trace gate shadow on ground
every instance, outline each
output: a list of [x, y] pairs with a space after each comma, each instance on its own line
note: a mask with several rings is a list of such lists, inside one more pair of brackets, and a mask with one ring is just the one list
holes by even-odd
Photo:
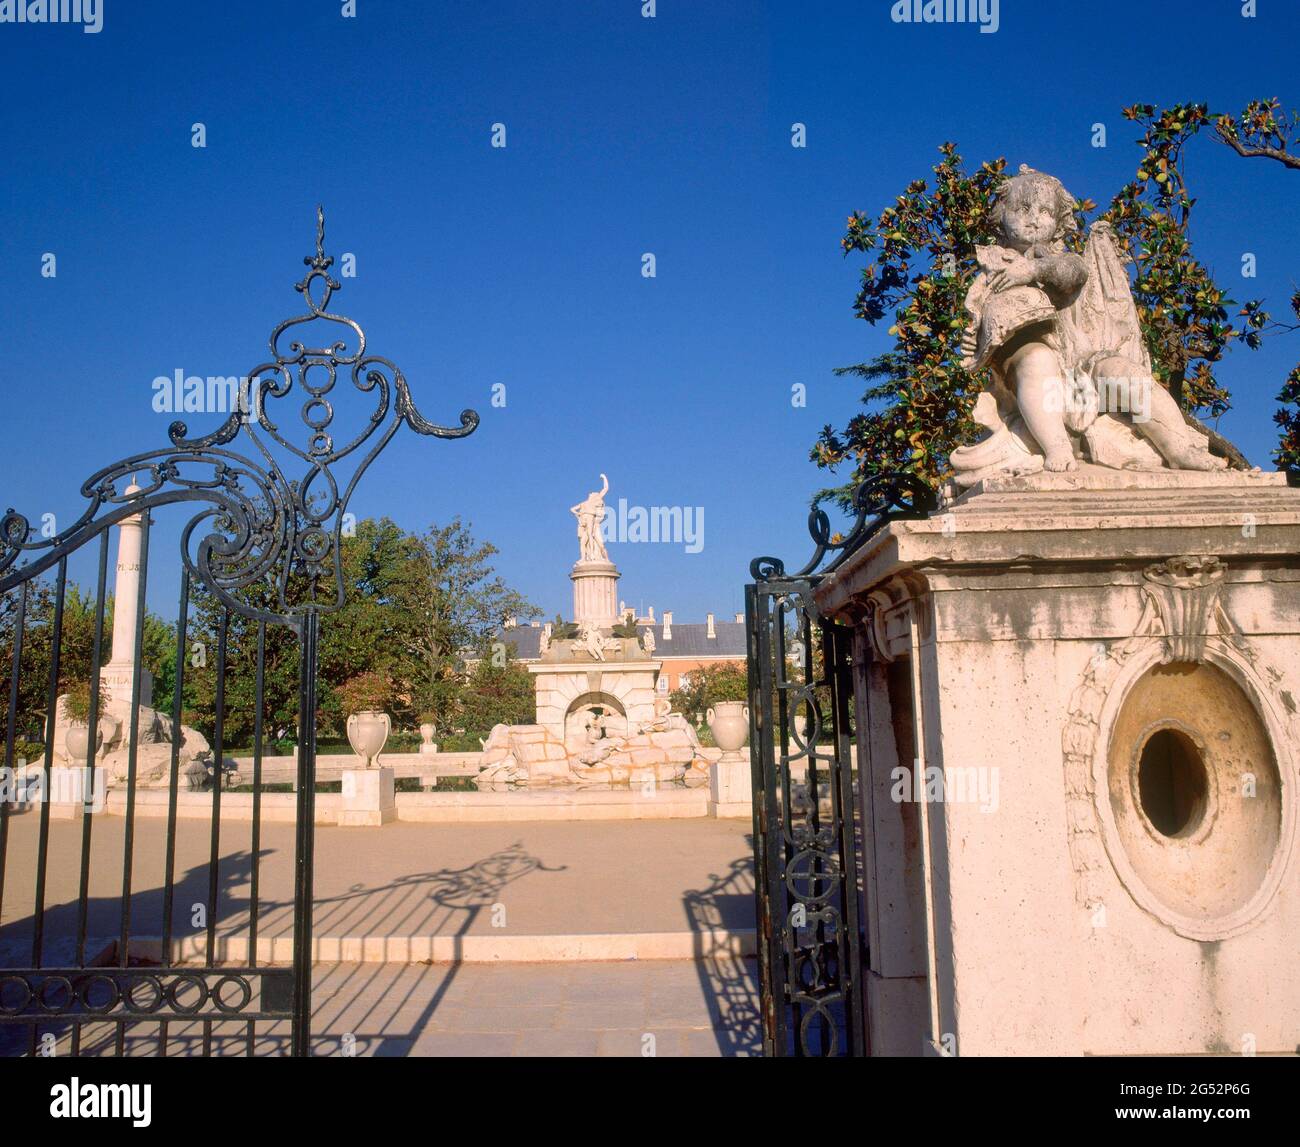
[[[412, 966], [426, 969], [414, 975], [394, 975], [390, 964], [363, 964], [332, 968], [316, 983], [317, 990], [328, 988], [328, 996], [315, 1004], [314, 1028], [326, 1023], [336, 997], [347, 1003], [374, 997], [356, 1016], [341, 1011], [337, 1018], [360, 1030], [319, 1035], [313, 1039], [313, 1055], [406, 1056], [462, 973], [463, 964], [435, 965], [429, 960]], [[550, 872], [564, 871], [566, 866], [548, 867], [517, 842], [466, 867], [405, 876], [378, 889], [359, 887], [339, 896], [316, 901], [315, 928], [319, 931], [324, 923], [346, 935], [375, 924], [376, 911], [403, 911], [396, 922], [381, 914], [378, 923], [391, 928], [394, 922], [406, 935], [413, 909], [409, 903], [413, 891], [445, 913], [434, 932], [446, 935], [454, 913], [463, 913], [451, 935], [467, 936], [480, 915], [498, 904], [504, 887], [533, 871]], [[382, 1012], [391, 1012], [399, 1027], [405, 1018], [407, 1031], [364, 1035], [366, 1025], [388, 1026], [391, 1021], [380, 1019]], [[426, 980], [439, 974], [442, 979], [432, 988]], [[385, 979], [392, 981], [387, 989], [375, 992]], [[367, 906], [364, 900], [373, 900], [378, 892], [380, 902]], [[413, 1005], [414, 1013], [403, 1016]]]
[[[161, 885], [130, 893], [125, 930], [123, 926], [123, 896], [89, 896], [85, 907], [86, 933], [84, 966], [76, 958], [81, 915], [79, 899], [44, 906], [40, 952], [35, 952], [36, 917], [34, 911], [0, 926], [0, 969], [63, 968], [110, 966], [115, 962], [124, 936], [134, 965], [138, 960], [136, 944], [161, 940], [166, 906], [166, 889]], [[208, 863], [191, 867], [172, 883], [172, 935], [174, 940], [205, 934], [210, 907], [211, 867]], [[221, 856], [215, 902], [218, 916], [242, 917], [242, 929], [248, 933], [251, 898], [236, 896], [233, 890], [250, 885], [254, 862], [253, 853], [243, 850]], [[32, 1046], [32, 1023], [17, 1020], [0, 1023], [0, 1058], [27, 1054]], [[55, 1036], [57, 1055], [69, 1054], [72, 1025], [55, 1013], [34, 1019], [38, 1035], [49, 1033]], [[201, 926], [194, 927], [195, 907], [205, 906]], [[157, 950], [151, 947], [147, 964], [156, 964]], [[82, 1055], [98, 1054], [89, 1044], [83, 1044]], [[263, 859], [275, 850], [262, 849], [258, 855]], [[156, 1022], [131, 1026], [158, 1028]], [[6, 899], [11, 902], [12, 888], [6, 888]], [[91, 1040], [97, 1047], [103, 1040]]]
[[[249, 887], [253, 868], [253, 853], [244, 850], [225, 854], [220, 859], [215, 903], [219, 936], [240, 928], [248, 932], [251, 897], [236, 895], [236, 889]], [[210, 864], [194, 865], [173, 881], [173, 939], [205, 933], [210, 905]], [[46, 904], [43, 916], [43, 935], [39, 963], [46, 967], [75, 967], [80, 912], [78, 900]], [[93, 960], [105, 946], [123, 938], [122, 910], [123, 898], [119, 895], [88, 897], [86, 904], [86, 959]], [[144, 938], [156, 941], [162, 936], [165, 908], [165, 889], [161, 885], [130, 893], [126, 932], [128, 939]], [[33, 909], [28, 914], [0, 925], [0, 968], [32, 967], [36, 921]], [[273, 904], [259, 903], [259, 926]], [[197, 927], [193, 924], [196, 907], [204, 906], [202, 921]], [[274, 849], [260, 849], [258, 856], [263, 859], [273, 854]]]
[[[753, 855], [732, 861], [725, 875], [711, 874], [707, 888], [685, 892], [683, 902], [693, 931], [701, 937], [702, 948], [696, 962], [700, 986], [707, 1000], [715, 1038], [723, 1056], [759, 1055], [762, 1048], [760, 1003], [755, 959], [738, 955], [732, 935], [737, 931], [754, 927], [754, 892]], [[752, 835], [745, 838], [752, 848]]]
[[[387, 935], [438, 934], [466, 935], [481, 914], [499, 902], [503, 888], [529, 873], [563, 871], [563, 866], [549, 867], [517, 843], [465, 867], [413, 874], [379, 887], [358, 886], [346, 893], [314, 902], [314, 934], [364, 935], [367, 929], [382, 928]], [[314, 982], [323, 996], [313, 1002], [313, 1027], [323, 1033], [313, 1040], [313, 1055], [406, 1055], [458, 977], [462, 965], [395, 965], [317, 965]], [[253, 856], [243, 851], [222, 856], [217, 903], [222, 917], [218, 937], [248, 935], [249, 898], [234, 895], [232, 890], [249, 885]], [[44, 920], [43, 967], [74, 966], [79, 905], [75, 902], [48, 906]], [[178, 938], [195, 932], [189, 926], [191, 905], [208, 902], [210, 865], [193, 866], [174, 883], [174, 934]], [[30, 967], [36, 921], [30, 914], [0, 928], [0, 968]], [[120, 920], [122, 897], [95, 897], [87, 902], [88, 962], [121, 935], [93, 925]], [[164, 891], [160, 886], [130, 896], [131, 936], [159, 937], [162, 930]], [[177, 1018], [168, 1024], [168, 1055], [198, 1055], [205, 1039], [202, 1023]], [[211, 1044], [214, 1053], [245, 1054], [248, 1043], [245, 1021], [217, 1020], [212, 1023]], [[287, 1023], [262, 1021], [256, 1026], [255, 1055], [286, 1054], [290, 1037]], [[84, 1026], [81, 1055], [114, 1054], [117, 1026], [100, 1022]], [[143, 1021], [129, 1024], [125, 1054], [157, 1055], [159, 1023]], [[0, 1057], [27, 1054], [32, 1041], [30, 1022], [0, 1023]], [[56, 1038], [58, 1055], [69, 1055], [71, 1024], [57, 1015], [36, 1019], [38, 1033], [50, 1032]], [[259, 935], [280, 912], [291, 925], [292, 903], [259, 901]], [[436, 987], [428, 984], [430, 976], [442, 976]], [[346, 1030], [326, 1030], [343, 1021]], [[381, 991], [385, 977], [394, 982]], [[406, 1030], [383, 1031], [393, 1025]]]

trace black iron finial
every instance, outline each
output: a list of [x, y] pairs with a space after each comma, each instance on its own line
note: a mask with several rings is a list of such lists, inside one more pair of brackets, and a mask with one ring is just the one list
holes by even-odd
[[[324, 250], [325, 228], [323, 205], [317, 205], [316, 251], [315, 255], [304, 257], [304, 264], [318, 271], [324, 271], [332, 265], [333, 258], [325, 255]], [[337, 284], [334, 285], [337, 290]]]

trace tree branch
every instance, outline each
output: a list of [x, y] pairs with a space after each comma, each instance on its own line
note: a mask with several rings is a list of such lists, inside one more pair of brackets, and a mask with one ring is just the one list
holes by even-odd
[[1218, 125], [1215, 130], [1219, 138], [1241, 156], [1250, 158], [1256, 157], [1273, 159], [1289, 168], [1300, 170], [1300, 155], [1293, 154], [1284, 148], [1278, 148], [1264, 145], [1256, 146], [1245, 144], [1222, 125]]

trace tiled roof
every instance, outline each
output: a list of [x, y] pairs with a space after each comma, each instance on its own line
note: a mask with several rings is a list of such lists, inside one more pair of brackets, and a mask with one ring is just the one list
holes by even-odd
[[514, 658], [525, 661], [536, 660], [540, 657], [540, 644], [543, 628], [528, 626], [518, 626], [500, 631], [493, 640], [515, 647]]
[[654, 629], [655, 647], [652, 655], [656, 658], [667, 657], [699, 658], [720, 657], [746, 657], [746, 636], [744, 622], [715, 621], [714, 628], [716, 636], [711, 639], [707, 636], [707, 623], [673, 623], [671, 627], [671, 639], [664, 639], [662, 624], [640, 627], [643, 633], [645, 629]]

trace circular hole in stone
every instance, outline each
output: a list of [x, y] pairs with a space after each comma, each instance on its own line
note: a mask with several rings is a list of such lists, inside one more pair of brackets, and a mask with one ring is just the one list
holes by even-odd
[[1192, 739], [1178, 729], [1162, 728], [1154, 732], [1143, 746], [1138, 764], [1138, 793], [1142, 810], [1153, 827], [1165, 837], [1176, 837], [1190, 833], [1198, 827], [1205, 812], [1208, 784], [1206, 768], [1199, 750]]

